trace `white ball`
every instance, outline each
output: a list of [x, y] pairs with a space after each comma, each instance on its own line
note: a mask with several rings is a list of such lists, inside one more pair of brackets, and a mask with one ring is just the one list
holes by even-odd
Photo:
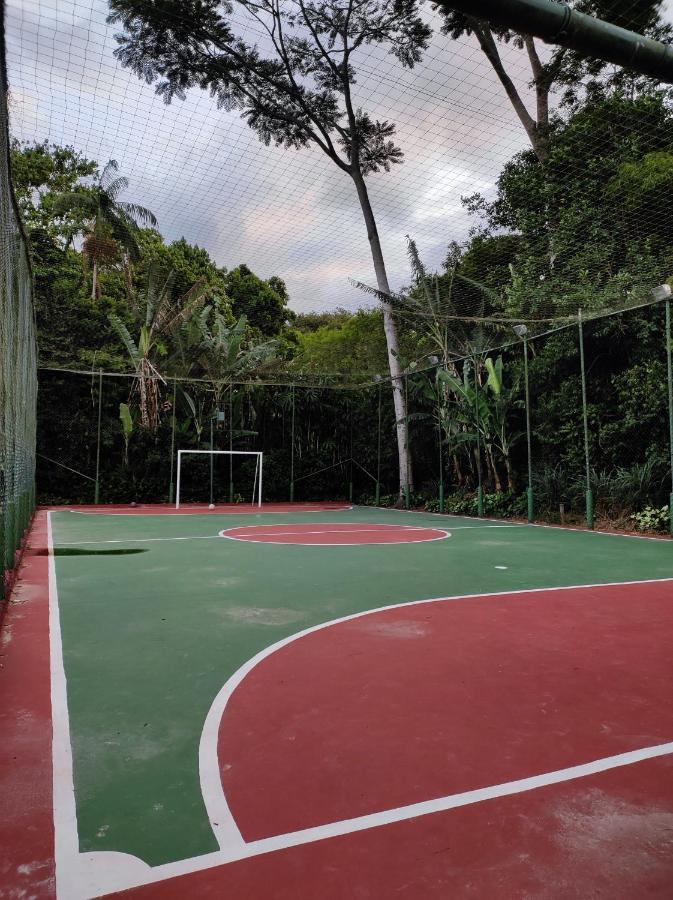
[[212, 510], [215, 509], [215, 505], [212, 503], [210, 503], [208, 507], [210, 509], [208, 510]]

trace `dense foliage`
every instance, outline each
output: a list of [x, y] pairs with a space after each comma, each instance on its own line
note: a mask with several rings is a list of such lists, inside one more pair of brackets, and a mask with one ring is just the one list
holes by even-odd
[[[216, 446], [266, 450], [268, 498], [287, 498], [293, 470], [297, 497], [354, 495], [373, 500], [377, 472], [385, 503], [397, 499], [396, 421], [385, 380], [388, 359], [383, 317], [379, 308], [298, 315], [290, 311], [287, 288], [280, 277], [261, 279], [244, 264], [226, 271], [186, 238], [166, 244], [156, 228], [140, 227], [150, 213], [127, 205], [129, 241], [108, 223], [104, 237], [118, 244], [96, 260], [97, 289], [92, 290], [91, 237], [101, 230], [95, 211], [105, 185], [120, 205], [127, 185], [103, 179], [106, 169], [71, 149], [44, 145], [13, 147], [13, 176], [32, 245], [42, 366], [89, 370], [92, 376], [41, 372], [40, 431], [40, 486], [44, 498], [78, 501], [91, 499], [91, 485], [55, 463], [92, 475], [95, 465], [99, 369], [136, 374], [135, 380], [103, 379], [101, 481], [104, 500], [163, 499], [169, 494], [172, 417], [179, 446], [209, 446], [212, 413], [223, 409], [225, 420], [214, 425]], [[590, 321], [585, 327], [591, 477], [599, 514], [628, 527], [665, 529], [668, 519], [661, 511], [669, 492], [666, 369], [663, 309], [638, 305], [673, 274], [672, 227], [660, 204], [673, 185], [673, 119], [668, 96], [645, 84], [624, 94], [619, 84], [568, 99], [568, 114], [549, 119], [542, 162], [534, 146], [505, 164], [494, 196], [463, 199], [476, 218], [472, 236], [461, 245], [450, 239], [442, 271], [428, 274], [411, 243], [411, 286], [390, 299], [401, 338], [398, 354], [410, 411], [405, 421], [414, 460], [415, 502], [436, 506], [440, 477], [446, 485], [448, 510], [473, 513], [479, 475], [487, 492], [486, 511], [496, 515], [522, 515], [527, 477], [522, 348], [509, 333], [502, 350], [475, 320], [485, 316], [544, 319], [627, 308], [624, 312]], [[581, 516], [585, 487], [577, 326], [570, 326], [529, 341], [534, 484], [538, 510], [551, 517]], [[202, 499], [207, 472], [194, 464], [186, 488]], [[229, 493], [229, 472], [216, 473], [218, 496]], [[363, 387], [350, 391], [336, 385], [335, 372]], [[235, 474], [238, 485], [248, 485], [251, 476], [243, 464]], [[261, 386], [259, 376], [299, 386]]]

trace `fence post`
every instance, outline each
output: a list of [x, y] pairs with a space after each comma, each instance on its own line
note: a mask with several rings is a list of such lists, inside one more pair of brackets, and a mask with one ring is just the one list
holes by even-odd
[[174, 459], [175, 447], [176, 410], [176, 379], [174, 376], [173, 383], [173, 397], [172, 420], [171, 445], [170, 458], [170, 472], [169, 495], [169, 503], [172, 504], [174, 500], [174, 467], [175, 463]]
[[528, 360], [528, 339], [525, 333], [523, 337], [524, 361], [525, 395], [526, 421], [527, 447], [528, 481], [527, 494], [527, 510], [528, 520], [531, 524], [534, 520], [534, 498], [532, 472], [532, 454], [531, 447], [532, 443], [531, 436], [529, 375]]
[[588, 528], [593, 530], [594, 522], [594, 500], [591, 485], [591, 476], [589, 446], [588, 415], [587, 402], [586, 379], [582, 310], [578, 310], [578, 317], [579, 339], [583, 414], [584, 445], [586, 476], [586, 519]]
[[229, 503], [233, 505], [234, 497], [233, 470], [233, 457], [231, 453], [233, 446], [233, 384], [230, 384], [229, 389], [229, 448], [230, 452], [229, 459]]
[[98, 414], [97, 435], [96, 466], [95, 484], [94, 495], [94, 503], [99, 505], [100, 495], [100, 481], [99, 477], [100, 465], [101, 426], [102, 414], [102, 389], [103, 371], [99, 368]]
[[295, 490], [294, 475], [295, 445], [295, 386], [294, 383], [291, 387], [291, 461], [290, 484], [290, 502], [294, 503], [294, 494]]
[[475, 354], [474, 361], [475, 399], [475, 422], [477, 446], [477, 475], [478, 479], [477, 496], [477, 509], [478, 515], [481, 519], [484, 514], [484, 502], [482, 480], [481, 451], [481, 446], [479, 428], [480, 419], [479, 412], [479, 385], [477, 356]]
[[437, 378], [436, 381], [438, 399], [437, 414], [438, 448], [439, 458], [439, 512], [444, 514], [445, 508], [444, 471], [442, 447], [441, 409], [441, 394], [442, 388]]
[[671, 493], [669, 497], [669, 526], [671, 535], [673, 536], [673, 373], [671, 339], [671, 315], [670, 300], [666, 300], [666, 333], [667, 367], [668, 403], [669, 429], [669, 439], [670, 471], [672, 482], [672, 486]]
[[[409, 418], [408, 395], [408, 373], [405, 372], [404, 377], [405, 403], [406, 418], [405, 419], [405, 446], [407, 458], [410, 468], [411, 460], [409, 442]], [[410, 484], [411, 472], [409, 467], [407, 470], [407, 477], [405, 487], [405, 509], [410, 510]]]

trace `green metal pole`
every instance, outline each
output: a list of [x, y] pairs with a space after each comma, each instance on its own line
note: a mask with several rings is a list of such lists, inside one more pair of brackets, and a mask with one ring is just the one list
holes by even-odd
[[349, 501], [352, 505], [353, 501], [353, 422], [352, 401], [349, 401], [349, 439], [350, 443], [349, 456], [349, 489], [348, 493]]
[[211, 415], [210, 420], [210, 491], [210, 505], [214, 505], [213, 492], [213, 461], [214, 439], [214, 429], [213, 424], [214, 416]]
[[584, 342], [582, 311], [578, 310], [579, 341], [581, 374], [583, 417], [585, 462], [586, 474], [586, 519], [588, 528], [593, 530], [594, 522], [594, 502], [593, 493], [591, 487], [591, 475], [590, 462], [588, 418]]
[[381, 459], [381, 433], [382, 411], [382, 387], [379, 383], [378, 392], [378, 420], [377, 443], [377, 471], [375, 495], [375, 505], [380, 506], [380, 481]]
[[477, 467], [478, 485], [477, 492], [478, 516], [481, 518], [484, 514], [484, 502], [482, 480], [481, 449], [479, 427], [480, 422], [479, 411], [479, 386], [477, 357], [475, 355], [474, 360], [475, 400], [475, 421], [477, 445]]
[[670, 468], [672, 483], [672, 488], [669, 500], [670, 533], [673, 537], [673, 371], [672, 358], [671, 335], [671, 314], [670, 301], [666, 300], [666, 332], [667, 366], [668, 400], [669, 426], [669, 442]]
[[438, 401], [437, 412], [438, 418], [437, 422], [438, 442], [439, 468], [439, 512], [444, 514], [445, 508], [444, 483], [444, 470], [442, 448], [441, 413], [441, 398], [439, 392], [441, 388], [438, 384]]
[[529, 373], [528, 362], [528, 343], [527, 336], [524, 335], [523, 339], [524, 357], [525, 397], [526, 419], [527, 449], [528, 479], [527, 496], [527, 504], [528, 520], [531, 524], [534, 520], [534, 501], [532, 471], [532, 464], [530, 406]]
[[233, 505], [234, 495], [233, 472], [233, 456], [231, 452], [233, 448], [233, 385], [230, 385], [229, 392], [229, 406], [230, 418], [229, 423], [230, 427], [229, 432], [229, 447], [230, 451], [229, 460], [229, 503]]
[[[406, 372], [404, 376], [405, 382], [405, 409], [406, 413], [405, 424], [405, 444], [407, 460], [410, 461], [409, 448], [409, 420], [408, 397], [408, 375]], [[405, 487], [405, 507], [408, 511], [410, 508], [410, 487], [409, 480], [411, 476], [409, 469], [407, 469], [407, 477]]]
[[99, 385], [98, 408], [97, 440], [96, 463], [94, 502], [97, 505], [100, 499], [100, 482], [99, 478], [100, 464], [101, 431], [102, 409], [102, 389], [103, 371], [99, 368]]
[[170, 472], [169, 495], [169, 502], [171, 505], [174, 501], [174, 471], [175, 463], [174, 459], [175, 453], [175, 439], [176, 417], [176, 377], [173, 380], [173, 397], [172, 420], [171, 446], [170, 457]]
[[295, 490], [294, 475], [295, 443], [295, 386], [292, 384], [291, 393], [291, 462], [290, 485], [290, 503], [294, 502], [294, 492]]

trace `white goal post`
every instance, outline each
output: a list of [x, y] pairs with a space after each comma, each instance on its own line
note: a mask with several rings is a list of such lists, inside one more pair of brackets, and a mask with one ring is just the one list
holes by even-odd
[[255, 477], [253, 487], [253, 497], [252, 502], [254, 506], [256, 501], [258, 506], [262, 507], [263, 451], [257, 451], [201, 450], [182, 450], [178, 450], [177, 471], [176, 494], [176, 509], [180, 509], [181, 483], [181, 467], [183, 455], [206, 455], [212, 457], [217, 455], [222, 456], [250, 456], [257, 457], [255, 472]]

